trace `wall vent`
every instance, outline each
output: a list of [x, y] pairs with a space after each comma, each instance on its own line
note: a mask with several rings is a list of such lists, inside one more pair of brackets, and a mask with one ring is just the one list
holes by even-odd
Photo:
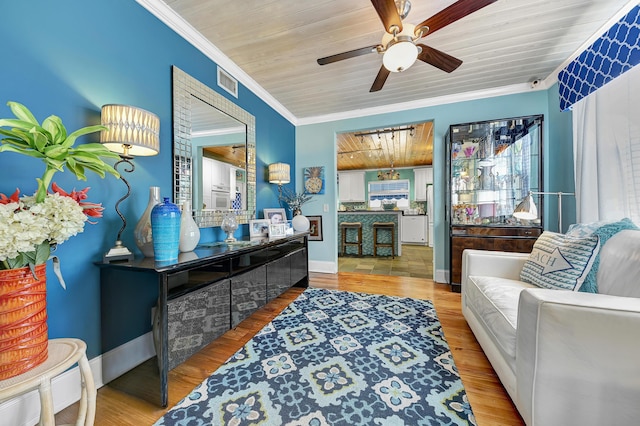
[[225, 71], [218, 66], [217, 69], [217, 84], [226, 91], [238, 99], [238, 81]]

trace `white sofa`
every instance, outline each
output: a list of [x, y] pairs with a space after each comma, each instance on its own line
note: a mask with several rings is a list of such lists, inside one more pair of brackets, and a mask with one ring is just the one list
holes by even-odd
[[624, 230], [610, 238], [600, 249], [600, 264], [597, 275], [598, 294], [539, 288], [519, 280], [520, 272], [529, 254], [474, 250], [463, 251], [462, 278], [462, 313], [526, 424], [530, 426], [640, 425], [640, 230]]

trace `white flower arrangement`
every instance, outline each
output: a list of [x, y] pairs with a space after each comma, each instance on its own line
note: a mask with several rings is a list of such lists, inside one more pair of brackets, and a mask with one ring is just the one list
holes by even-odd
[[49, 246], [62, 243], [72, 237], [83, 231], [84, 225], [88, 218], [84, 213], [82, 207], [72, 198], [55, 193], [47, 195], [43, 202], [37, 204], [34, 196], [23, 196], [19, 201], [0, 205], [0, 262], [16, 258], [23, 253], [33, 252], [35, 248], [44, 243]]

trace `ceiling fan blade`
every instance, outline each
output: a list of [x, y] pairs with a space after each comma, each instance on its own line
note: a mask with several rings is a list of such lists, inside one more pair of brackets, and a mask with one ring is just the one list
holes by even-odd
[[436, 49], [430, 47], [423, 44], [416, 44], [423, 50], [418, 54], [418, 59], [434, 66], [446, 72], [450, 73], [459, 67], [463, 61]]
[[377, 51], [378, 45], [374, 45], [341, 53], [318, 59], [317, 62], [320, 65], [324, 65], [332, 63], [346, 59], [363, 55]]
[[498, 0], [459, 0], [416, 26], [416, 29], [427, 26], [430, 29], [423, 35], [431, 34], [440, 29], [484, 7], [497, 1]]
[[370, 92], [375, 92], [381, 90], [385, 83], [390, 73], [390, 71], [385, 68], [383, 64], [378, 73], [370, 90]]
[[403, 28], [402, 25], [402, 21], [400, 16], [398, 13], [394, 0], [371, 0], [371, 2], [379, 16], [385, 28], [388, 33], [393, 33], [393, 27], [398, 27], [397, 32], [401, 32]]

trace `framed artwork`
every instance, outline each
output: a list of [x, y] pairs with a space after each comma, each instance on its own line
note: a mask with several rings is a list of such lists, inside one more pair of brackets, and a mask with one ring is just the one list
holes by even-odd
[[269, 224], [269, 237], [270, 239], [274, 238], [278, 238], [286, 236], [286, 231], [287, 227], [286, 223], [273, 223]]
[[269, 220], [271, 224], [282, 223], [286, 221], [286, 213], [284, 208], [265, 208], [263, 210], [264, 214], [264, 218]]
[[315, 166], [313, 167], [308, 167], [304, 168], [304, 182], [305, 190], [310, 194], [325, 194], [325, 176], [324, 172], [325, 170], [324, 166]]
[[287, 236], [292, 235], [294, 234], [294, 230], [292, 220], [288, 220], [284, 222], [285, 226], [285, 233]]
[[310, 224], [309, 232], [310, 234], [308, 240], [311, 241], [323, 241], [322, 224], [322, 216], [306, 216], [309, 220]]
[[250, 220], [249, 227], [250, 237], [263, 237], [268, 236], [270, 220], [266, 219], [258, 219], [256, 220]]

